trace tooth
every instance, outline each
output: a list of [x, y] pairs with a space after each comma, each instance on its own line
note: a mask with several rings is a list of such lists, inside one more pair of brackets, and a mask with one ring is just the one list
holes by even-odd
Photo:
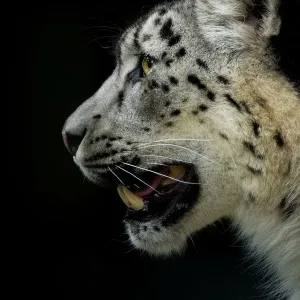
[[[169, 169], [170, 172], [168, 176], [173, 178], [177, 179], [181, 178], [184, 174], [185, 173], [185, 169], [184, 166], [180, 165], [175, 165], [177, 166], [170, 166]], [[164, 178], [160, 183], [160, 186], [165, 186], [174, 182], [174, 180], [168, 178]]]
[[143, 198], [134, 194], [134, 193], [130, 191], [127, 187], [120, 185], [117, 188], [117, 190], [121, 198], [126, 205], [135, 209], [136, 210], [140, 210], [144, 207]]

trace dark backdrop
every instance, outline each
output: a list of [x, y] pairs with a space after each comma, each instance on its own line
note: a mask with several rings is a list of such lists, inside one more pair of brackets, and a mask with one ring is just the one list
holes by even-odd
[[[258, 299], [261, 292], [258, 288], [262, 278], [257, 273], [262, 266], [248, 268], [253, 263], [247, 259], [240, 242], [236, 242], [226, 220], [195, 235], [184, 256], [167, 259], [154, 259], [131, 248], [124, 233], [122, 221], [126, 209], [114, 190], [103, 190], [85, 181], [63, 145], [60, 133], [66, 117], [81, 103], [95, 92], [112, 70], [114, 63], [111, 51], [115, 36], [138, 15], [141, 9], [145, 11], [155, 2], [131, 3], [112, 0], [105, 2], [91, 3], [85, 2], [69, 4], [47, 2], [17, 4], [8, 11], [9, 17], [16, 20], [15, 47], [14, 57], [9, 70], [13, 80], [10, 86], [10, 94], [14, 96], [12, 117], [21, 106], [20, 119], [12, 118], [8, 126], [14, 147], [10, 152], [17, 159], [10, 175], [12, 185], [11, 194], [19, 196], [23, 203], [18, 230], [17, 255], [22, 259], [15, 272], [20, 281], [16, 288], [24, 291], [24, 295], [41, 299], [51, 298], [112, 299], [119, 297], [127, 299], [231, 299]], [[286, 1], [281, 12], [284, 21], [281, 36], [273, 42], [277, 52], [280, 56], [280, 67], [295, 81], [299, 80], [299, 32], [298, 9], [295, 1]], [[25, 161], [24, 167], [20, 168], [20, 157]], [[97, 26], [108, 26], [113, 28], [101, 28]], [[20, 136], [20, 127], [24, 135]]]

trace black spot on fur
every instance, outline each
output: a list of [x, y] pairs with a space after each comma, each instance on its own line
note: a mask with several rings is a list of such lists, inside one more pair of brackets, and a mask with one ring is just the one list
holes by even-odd
[[237, 101], [232, 98], [229, 94], [226, 94], [224, 95], [229, 103], [239, 111], [241, 111], [241, 107]]
[[173, 36], [172, 25], [173, 23], [171, 18], [169, 18], [163, 25], [160, 30], [160, 37], [163, 39], [168, 39], [172, 37]]
[[294, 202], [288, 202], [288, 198], [286, 197], [284, 197], [281, 201], [279, 205], [279, 209], [281, 213], [285, 219], [286, 220], [295, 212], [297, 208], [297, 204]]
[[209, 109], [208, 108], [206, 105], [202, 104], [199, 106], [199, 108], [201, 111], [205, 111]]
[[103, 140], [107, 139], [109, 137], [106, 135], [102, 135], [101, 138]]
[[224, 133], [219, 133], [220, 136], [224, 139], [228, 141], [229, 140], [227, 135], [223, 134]]
[[170, 106], [171, 103], [168, 99], [165, 104], [166, 107]]
[[111, 137], [110, 136], [109, 141], [116, 141], [118, 139], [115, 137]]
[[131, 145], [133, 143], [129, 141], [126, 142], [127, 145]]
[[119, 152], [116, 150], [112, 150], [111, 153], [113, 155], [117, 154]]
[[166, 57], [167, 53], [168, 52], [163, 52], [161, 58], [164, 59]]
[[181, 47], [183, 48], [181, 48], [176, 52], [175, 56], [178, 58], [182, 57], [186, 55], [186, 51], [185, 48]]
[[181, 36], [179, 35], [175, 35], [177, 36], [174, 36], [169, 39], [168, 46], [169, 46], [171, 47], [175, 45], [181, 40]]
[[169, 79], [171, 83], [171, 84], [176, 85], [178, 84], [178, 81], [175, 77], [171, 76], [170, 75]]
[[198, 89], [205, 89], [206, 87], [203, 83], [202, 84], [200, 80], [196, 75], [192, 74], [189, 74], [187, 78], [190, 83], [198, 87]]
[[154, 231], [159, 232], [160, 232], [160, 228], [157, 226], [153, 226]]
[[107, 148], [111, 147], [113, 145], [111, 143], [107, 142], [106, 145]]
[[215, 95], [212, 91], [208, 91], [207, 94], [207, 96], [211, 101], [215, 101]]
[[142, 227], [144, 232], [148, 230], [148, 227], [144, 225], [143, 227]]
[[118, 102], [119, 108], [121, 106], [124, 100], [124, 92], [122, 91], [120, 91], [118, 95]]
[[256, 137], [259, 137], [260, 133], [260, 127], [259, 123], [254, 120], [253, 119], [252, 124], [253, 131]]
[[256, 200], [253, 194], [251, 193], [249, 193], [248, 198], [251, 203], [257, 202], [256, 201]]
[[146, 34], [142, 37], [142, 41], [145, 42], [151, 39], [152, 35], [148, 34]]
[[253, 113], [251, 112], [249, 107], [245, 101], [241, 101], [240, 103], [246, 112], [251, 115]]
[[165, 114], [161, 114], [160, 117], [163, 118], [165, 117]]
[[164, 84], [162, 86], [163, 91], [167, 93], [171, 90], [170, 89], [168, 85]]
[[175, 110], [171, 112], [171, 116], [177, 116], [181, 114], [181, 111], [178, 109]]
[[199, 111], [197, 110], [193, 110], [192, 113], [194, 115], [198, 115]]
[[100, 137], [96, 137], [95, 140], [95, 142], [99, 142], [100, 141]]
[[248, 169], [252, 174], [257, 175], [261, 175], [262, 174], [262, 170], [260, 169], [256, 169], [248, 165], [247, 166]]
[[172, 59], [168, 59], [165, 63], [167, 67], [170, 67], [171, 63], [173, 63], [174, 60]]
[[167, 127], [171, 127], [173, 124], [173, 122], [171, 121], [167, 122], [166, 125]]
[[275, 135], [273, 137], [278, 147], [283, 147], [285, 143], [284, 142], [281, 132], [277, 131], [276, 131]]
[[154, 80], [152, 80], [148, 85], [150, 89], [158, 88], [159, 87], [158, 83]]
[[243, 142], [245, 143], [243, 143], [246, 148], [257, 158], [259, 159], [263, 159], [265, 157], [262, 154], [258, 153], [255, 147], [252, 143], [245, 141]]
[[205, 62], [200, 59], [196, 59], [196, 62], [198, 66], [204, 69], [208, 70], [208, 66], [207, 66], [206, 62]]
[[217, 78], [219, 81], [220, 82], [227, 85], [228, 83], [229, 85], [229, 80], [223, 76], [219, 75], [221, 76], [218, 76]]
[[157, 26], [161, 24], [161, 19], [160, 18], [156, 18], [154, 21], [154, 25]]
[[97, 114], [93, 116], [93, 119], [100, 119], [101, 117], [101, 115], [99, 114]]
[[121, 140], [123, 138], [120, 136], [116, 138], [119, 140]]
[[162, 16], [165, 14], [166, 14], [167, 10], [164, 8], [163, 8], [159, 10], [159, 15]]
[[148, 132], [150, 131], [150, 128], [146, 127], [142, 129], [145, 131]]
[[139, 165], [141, 161], [142, 160], [138, 157], [136, 156], [132, 159], [131, 163], [135, 165]]

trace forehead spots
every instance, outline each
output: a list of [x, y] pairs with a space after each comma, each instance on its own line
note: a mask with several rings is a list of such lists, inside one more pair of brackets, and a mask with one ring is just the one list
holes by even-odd
[[180, 35], [176, 35], [176, 36], [171, 37], [168, 43], [168, 47], [169, 46], [171, 47], [177, 44], [181, 39], [181, 36]]
[[170, 83], [174, 85], [177, 85], [178, 83], [178, 79], [174, 78], [176, 77], [170, 76], [169, 79]]
[[207, 70], [208, 70], [208, 65], [202, 60], [198, 58], [197, 60], [196, 58], [196, 62], [199, 67], [204, 69]]
[[172, 19], [169, 18], [163, 25], [161, 29], [160, 30], [160, 35], [162, 39], [168, 39], [173, 36], [173, 32], [171, 26], [172, 28]]
[[205, 89], [206, 87], [200, 80], [196, 75], [192, 74], [191, 74], [189, 75], [188, 75], [187, 79], [190, 84], [191, 82], [191, 84], [196, 86], [199, 89]]
[[182, 57], [186, 55], [186, 51], [185, 48], [181, 47], [183, 48], [181, 48], [176, 52], [175, 56], [178, 58]]
[[171, 65], [172, 62], [173, 64], [174, 60], [172, 59], [168, 59], [165, 63], [167, 67], [170, 67]]

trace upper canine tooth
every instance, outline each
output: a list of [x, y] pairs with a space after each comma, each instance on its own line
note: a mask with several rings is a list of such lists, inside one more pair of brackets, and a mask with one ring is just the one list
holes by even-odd
[[144, 207], [143, 198], [139, 196], [136, 195], [132, 192], [126, 187], [122, 185], [119, 185], [117, 188], [119, 194], [121, 198], [126, 205], [135, 209], [136, 210], [140, 210]]
[[[171, 165], [173, 166], [169, 166], [169, 172], [170, 172], [168, 176], [173, 178], [176, 179], [180, 178], [184, 175], [185, 171], [185, 170], [184, 166], [180, 165]], [[169, 178], [166, 178], [161, 181], [160, 186], [164, 186], [170, 184], [174, 182], [175, 181]]]

